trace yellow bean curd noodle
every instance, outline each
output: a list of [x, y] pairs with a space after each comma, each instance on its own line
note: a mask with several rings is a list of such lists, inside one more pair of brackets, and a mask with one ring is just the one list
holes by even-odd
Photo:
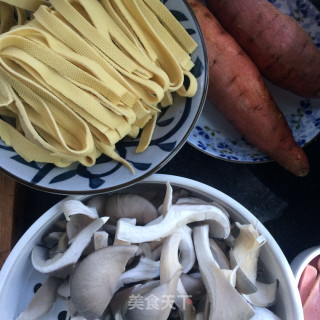
[[[0, 137], [8, 145], [13, 147], [25, 160], [52, 163], [60, 167], [65, 167], [76, 161], [86, 166], [93, 166], [97, 158], [103, 153], [116, 161], [123, 163], [133, 171], [132, 167], [115, 152], [115, 144], [126, 136], [136, 138], [142, 130], [136, 153], [144, 151], [150, 142], [160, 109], [172, 104], [172, 91], [181, 96], [192, 97], [197, 89], [197, 81], [190, 71], [193, 66], [190, 55], [197, 47], [195, 42], [165, 6], [158, 0], [52, 0], [48, 1], [36, 0], [0, 0], [0, 116]], [[188, 88], [184, 86], [184, 78], [188, 78]]]

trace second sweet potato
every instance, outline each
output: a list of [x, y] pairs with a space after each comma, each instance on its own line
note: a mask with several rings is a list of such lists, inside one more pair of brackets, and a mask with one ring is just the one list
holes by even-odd
[[269, 92], [259, 71], [255, 65], [238, 44], [223, 28], [206, 6], [196, 0], [188, 0], [196, 16], [202, 30], [207, 47], [209, 63], [209, 85], [208, 98], [244, 137], [247, 141], [272, 158], [285, 168], [298, 176], [304, 176], [308, 173], [309, 167], [307, 158], [303, 150], [298, 146], [284, 117]]
[[227, 32], [229, 32], [238, 42], [258, 67], [263, 76], [278, 86], [301, 96], [308, 97], [320, 97], [320, 51], [314, 44], [309, 36], [296, 20], [282, 12], [267, 0], [206, 0], [206, 4]]

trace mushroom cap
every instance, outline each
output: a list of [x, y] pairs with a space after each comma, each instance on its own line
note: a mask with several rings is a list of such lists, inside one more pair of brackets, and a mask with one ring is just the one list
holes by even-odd
[[119, 279], [124, 270], [129, 259], [134, 256], [139, 246], [126, 245], [126, 246], [119, 245], [117, 246], [109, 246], [98, 250], [92, 253], [79, 263], [71, 276], [70, 284], [71, 300], [77, 311], [88, 320], [93, 320], [101, 317], [108, 305], [116, 290]]
[[116, 223], [120, 218], [135, 218], [137, 222], [137, 225], [144, 225], [158, 217], [158, 213], [156, 208], [150, 201], [139, 195], [135, 194], [115, 194], [105, 199], [104, 214], [110, 216], [110, 222]]

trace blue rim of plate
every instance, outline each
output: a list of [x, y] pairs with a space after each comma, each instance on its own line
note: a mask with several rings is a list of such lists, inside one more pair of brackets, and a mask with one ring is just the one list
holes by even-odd
[[[231, 125], [209, 101], [206, 101], [202, 114], [188, 139], [188, 143], [198, 150], [212, 157], [236, 163], [253, 164], [270, 162], [272, 159], [261, 152], [247, 142]], [[320, 99], [308, 99], [293, 94], [288, 91], [281, 89], [267, 81], [266, 84], [285, 116], [292, 131], [295, 139], [300, 147], [306, 146], [319, 136], [320, 132]], [[320, 49], [320, 4], [316, 6], [308, 0], [267, 0], [283, 12], [295, 18], [309, 34], [316, 46]]]
[[[104, 154], [97, 160], [97, 164], [106, 163], [114, 163], [114, 167], [108, 168], [108, 172], [98, 173], [92, 172], [87, 168], [79, 164], [73, 164], [69, 171], [64, 171], [52, 178], [50, 182], [52, 184], [71, 179], [76, 175], [79, 179], [87, 179], [87, 188], [74, 190], [69, 188], [53, 188], [40, 183], [54, 169], [60, 169], [51, 164], [39, 164], [35, 162], [28, 163], [23, 160], [12, 148], [7, 146], [0, 139], [0, 149], [13, 153], [12, 159], [17, 162], [17, 166], [25, 166], [26, 170], [30, 167], [36, 173], [28, 180], [12, 172], [0, 165], [0, 171], [13, 178], [20, 183], [34, 189], [50, 193], [61, 194], [93, 194], [109, 192], [122, 189], [132, 185], [142, 180], [156, 172], [172, 159], [186, 142], [202, 112], [205, 101], [208, 88], [208, 64], [207, 53], [205, 43], [200, 26], [190, 6], [186, 0], [182, 1], [191, 18], [196, 30], [188, 29], [189, 34], [197, 34], [201, 47], [204, 60], [200, 61], [199, 57], [195, 56], [195, 69], [201, 69], [201, 73], [197, 77], [203, 76], [203, 89], [197, 106], [197, 110], [188, 129], [183, 133], [183, 137], [174, 142], [160, 144], [171, 134], [175, 134], [180, 128], [173, 128], [164, 136], [160, 138], [153, 138], [149, 146], [156, 145], [163, 151], [168, 154], [151, 169], [149, 169], [148, 164], [127, 160], [132, 164], [134, 168], [145, 172], [138, 175], [134, 175], [130, 172], [132, 179], [106, 187], [101, 187], [105, 181], [112, 174], [124, 166], [109, 159]], [[137, 139], [131, 140], [127, 139], [119, 142], [115, 148], [124, 159], [127, 153], [126, 148], [136, 147], [138, 143]], [[192, 98], [187, 98], [185, 104], [183, 113], [178, 122], [181, 123], [188, 117], [192, 101]], [[176, 9], [176, 5], [170, 10], [177, 19], [182, 23], [190, 20], [181, 12]], [[167, 112], [163, 112], [160, 116], [157, 122], [160, 126], [165, 125], [167, 120], [161, 122], [161, 118]], [[171, 1], [168, 0], [160, 0], [165, 5]]]

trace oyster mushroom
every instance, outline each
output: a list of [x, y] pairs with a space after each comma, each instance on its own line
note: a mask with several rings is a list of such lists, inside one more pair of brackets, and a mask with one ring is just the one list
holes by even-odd
[[78, 235], [73, 238], [70, 247], [63, 253], [58, 253], [53, 257], [48, 259], [48, 249], [40, 246], [35, 246], [31, 254], [31, 259], [33, 267], [38, 271], [42, 273], [53, 275], [64, 278], [71, 272], [74, 266], [80, 257], [83, 251], [87, 246], [89, 244], [93, 234], [103, 226], [108, 219], [108, 217], [104, 217], [98, 219], [94, 221], [80, 232]]
[[[199, 198], [191, 197], [185, 197], [187, 198], [182, 198], [178, 199], [177, 204], [199, 205], [212, 205], [218, 208], [228, 217], [229, 217], [229, 213], [227, 211], [222, 205], [215, 201], [213, 201], [209, 202]], [[225, 238], [224, 230], [223, 228], [221, 229], [220, 225], [213, 220], [210, 220], [205, 223], [209, 224], [209, 235], [210, 237], [219, 238]]]
[[95, 208], [96, 209], [99, 216], [103, 216], [104, 208], [106, 197], [105, 195], [98, 195], [93, 197], [92, 197], [86, 202], [87, 207]]
[[135, 287], [133, 285], [132, 287], [128, 287], [119, 291], [115, 293], [110, 302], [110, 307], [114, 320], [120, 320], [125, 319], [125, 315], [127, 311], [128, 307], [128, 302], [129, 298], [133, 291]]
[[160, 276], [160, 261], [155, 261], [145, 257], [141, 257], [137, 265], [133, 268], [126, 271], [122, 274], [121, 274], [117, 288], [119, 288], [127, 284], [135, 282], [139, 282], [156, 278]]
[[193, 242], [192, 235], [192, 230], [191, 228], [187, 226], [183, 226], [175, 232], [180, 233], [181, 237], [179, 245], [179, 261], [183, 268], [183, 273], [187, 273], [191, 270], [195, 263], [196, 259]]
[[34, 296], [26, 310], [20, 314], [17, 320], [37, 320], [48, 312], [51, 308], [57, 297], [57, 289], [63, 280], [52, 277], [48, 277], [47, 279], [38, 290]]
[[68, 237], [66, 232], [62, 234], [56, 246], [55, 246], [49, 250], [49, 256], [52, 257], [57, 254], [60, 253], [64, 253], [68, 248]]
[[57, 290], [58, 295], [64, 298], [69, 298], [70, 296], [70, 282], [68, 277], [67, 279], [62, 282], [59, 286]]
[[236, 221], [236, 226], [239, 228], [240, 232], [235, 241], [234, 247], [230, 252], [230, 264], [237, 273], [237, 282], [236, 284], [238, 289], [243, 295], [247, 301], [256, 306], [261, 307], [267, 307], [273, 304], [276, 297], [277, 281], [267, 284], [257, 281], [257, 269], [258, 259], [261, 247], [265, 244], [266, 240], [263, 236], [259, 235], [258, 231], [251, 224], [247, 225], [242, 225]]
[[221, 269], [230, 269], [230, 263], [228, 259], [224, 253], [218, 245], [214, 239], [210, 238], [209, 240], [210, 250], [215, 260]]
[[207, 201], [203, 200], [199, 198], [191, 197], [186, 197], [184, 198], [179, 198], [176, 203], [177, 204], [207, 204], [205, 205], [211, 204]]
[[275, 302], [278, 285], [278, 281], [275, 281], [271, 283], [264, 283], [256, 281], [257, 292], [254, 292], [256, 293], [245, 295], [247, 294], [243, 294], [244, 298], [252, 305], [254, 306], [263, 308], [272, 306]]
[[[218, 266], [211, 253], [209, 242], [209, 226], [207, 225], [194, 227], [193, 232], [195, 249], [200, 271], [207, 291], [210, 304], [208, 319], [231, 320], [249, 320], [254, 314], [252, 307], [248, 303], [230, 283], [223, 274]], [[230, 304], [232, 304], [232, 308], [230, 308]]]
[[[155, 286], [150, 286], [151, 290], [135, 290], [129, 298], [128, 305], [128, 309], [125, 315], [125, 319], [128, 320], [154, 319], [161, 320], [167, 320], [171, 311], [174, 302], [174, 298], [177, 286], [181, 270], [178, 270], [172, 277], [169, 282]], [[157, 304], [156, 307], [150, 307], [150, 303]]]
[[139, 195], [133, 194], [115, 194], [106, 198], [104, 206], [104, 215], [110, 216], [110, 223], [116, 224], [120, 218], [132, 218], [136, 219], [137, 225], [144, 225], [158, 217], [158, 213], [154, 205], [149, 201], [143, 197]]
[[153, 241], [155, 242], [150, 242], [140, 243], [139, 246], [139, 254], [155, 261], [159, 260], [160, 258], [162, 246], [162, 241]]
[[98, 231], [93, 234], [94, 243], [94, 250], [97, 250], [108, 246], [109, 234], [107, 232], [103, 231]]
[[198, 300], [206, 291], [203, 281], [202, 281], [200, 273], [194, 274], [188, 274], [182, 273], [180, 278], [183, 285], [186, 291], [187, 295], [191, 297], [193, 301]]
[[160, 265], [160, 284], [168, 283], [176, 273], [180, 270], [180, 274], [183, 270], [178, 258], [178, 250], [181, 239], [181, 233], [174, 233], [168, 237], [164, 240], [161, 252]]
[[[251, 224], [243, 225], [236, 223], [236, 225], [240, 231], [238, 235], [235, 240], [234, 247], [230, 251], [230, 260], [232, 268], [234, 268], [238, 265], [240, 270], [248, 279], [248, 280], [254, 284], [256, 282], [257, 272], [257, 266], [259, 254], [261, 248], [265, 242], [265, 239], [259, 235], [258, 231]], [[247, 289], [240, 285], [238, 280], [243, 280], [238, 274], [237, 286], [240, 291]]]
[[[160, 283], [168, 283], [174, 276], [178, 272], [182, 272], [183, 268], [179, 261], [179, 257], [178, 252], [179, 248], [182, 238], [182, 233], [177, 231], [170, 236], [165, 239], [162, 248], [161, 252], [160, 265]], [[175, 291], [171, 293], [175, 296], [174, 300], [177, 306], [182, 314], [182, 318], [190, 320], [195, 318], [195, 310], [192, 304], [185, 304], [185, 299], [188, 295], [179, 277]]]
[[[118, 239], [118, 226], [116, 230], [116, 231], [114, 239], [113, 245], [129, 245], [132, 243], [124, 241]], [[136, 225], [136, 219], [134, 218], [120, 218], [117, 223], [117, 227], [120, 221], [123, 221], [132, 225]]]
[[62, 210], [64, 213], [66, 220], [69, 221], [71, 216], [75, 214], [82, 214], [93, 219], [98, 219], [99, 217], [98, 213], [96, 208], [87, 206], [80, 201], [78, 200], [66, 200], [62, 202]]
[[102, 316], [116, 290], [119, 279], [124, 270], [128, 260], [134, 256], [139, 246], [131, 246], [133, 245], [123, 246], [119, 245], [117, 246], [109, 246], [93, 252], [78, 264], [71, 276], [70, 283], [71, 300], [77, 311], [88, 320], [93, 320]]
[[52, 232], [47, 235], [44, 238], [43, 236], [43, 241], [45, 245], [49, 248], [52, 248], [57, 245], [60, 239], [65, 233], [66, 232], [59, 231], [55, 231], [57, 232]]
[[280, 320], [280, 318], [276, 316], [273, 312], [268, 309], [254, 306], [253, 308], [255, 313], [255, 316], [250, 320]]
[[169, 181], [168, 183], [167, 181], [166, 186], [166, 192], [163, 204], [162, 204], [158, 210], [162, 215], [164, 217], [166, 215], [170, 208], [172, 204], [173, 198], [173, 190]]
[[209, 220], [215, 221], [219, 229], [223, 230], [223, 237], [228, 237], [230, 230], [230, 222], [228, 217], [217, 207], [210, 205], [186, 205], [183, 204], [179, 205], [172, 205], [164, 218], [159, 223], [145, 226], [133, 226], [121, 220], [118, 225], [118, 239], [133, 243], [137, 243], [153, 241], [169, 236], [179, 228], [182, 227], [191, 222]]

